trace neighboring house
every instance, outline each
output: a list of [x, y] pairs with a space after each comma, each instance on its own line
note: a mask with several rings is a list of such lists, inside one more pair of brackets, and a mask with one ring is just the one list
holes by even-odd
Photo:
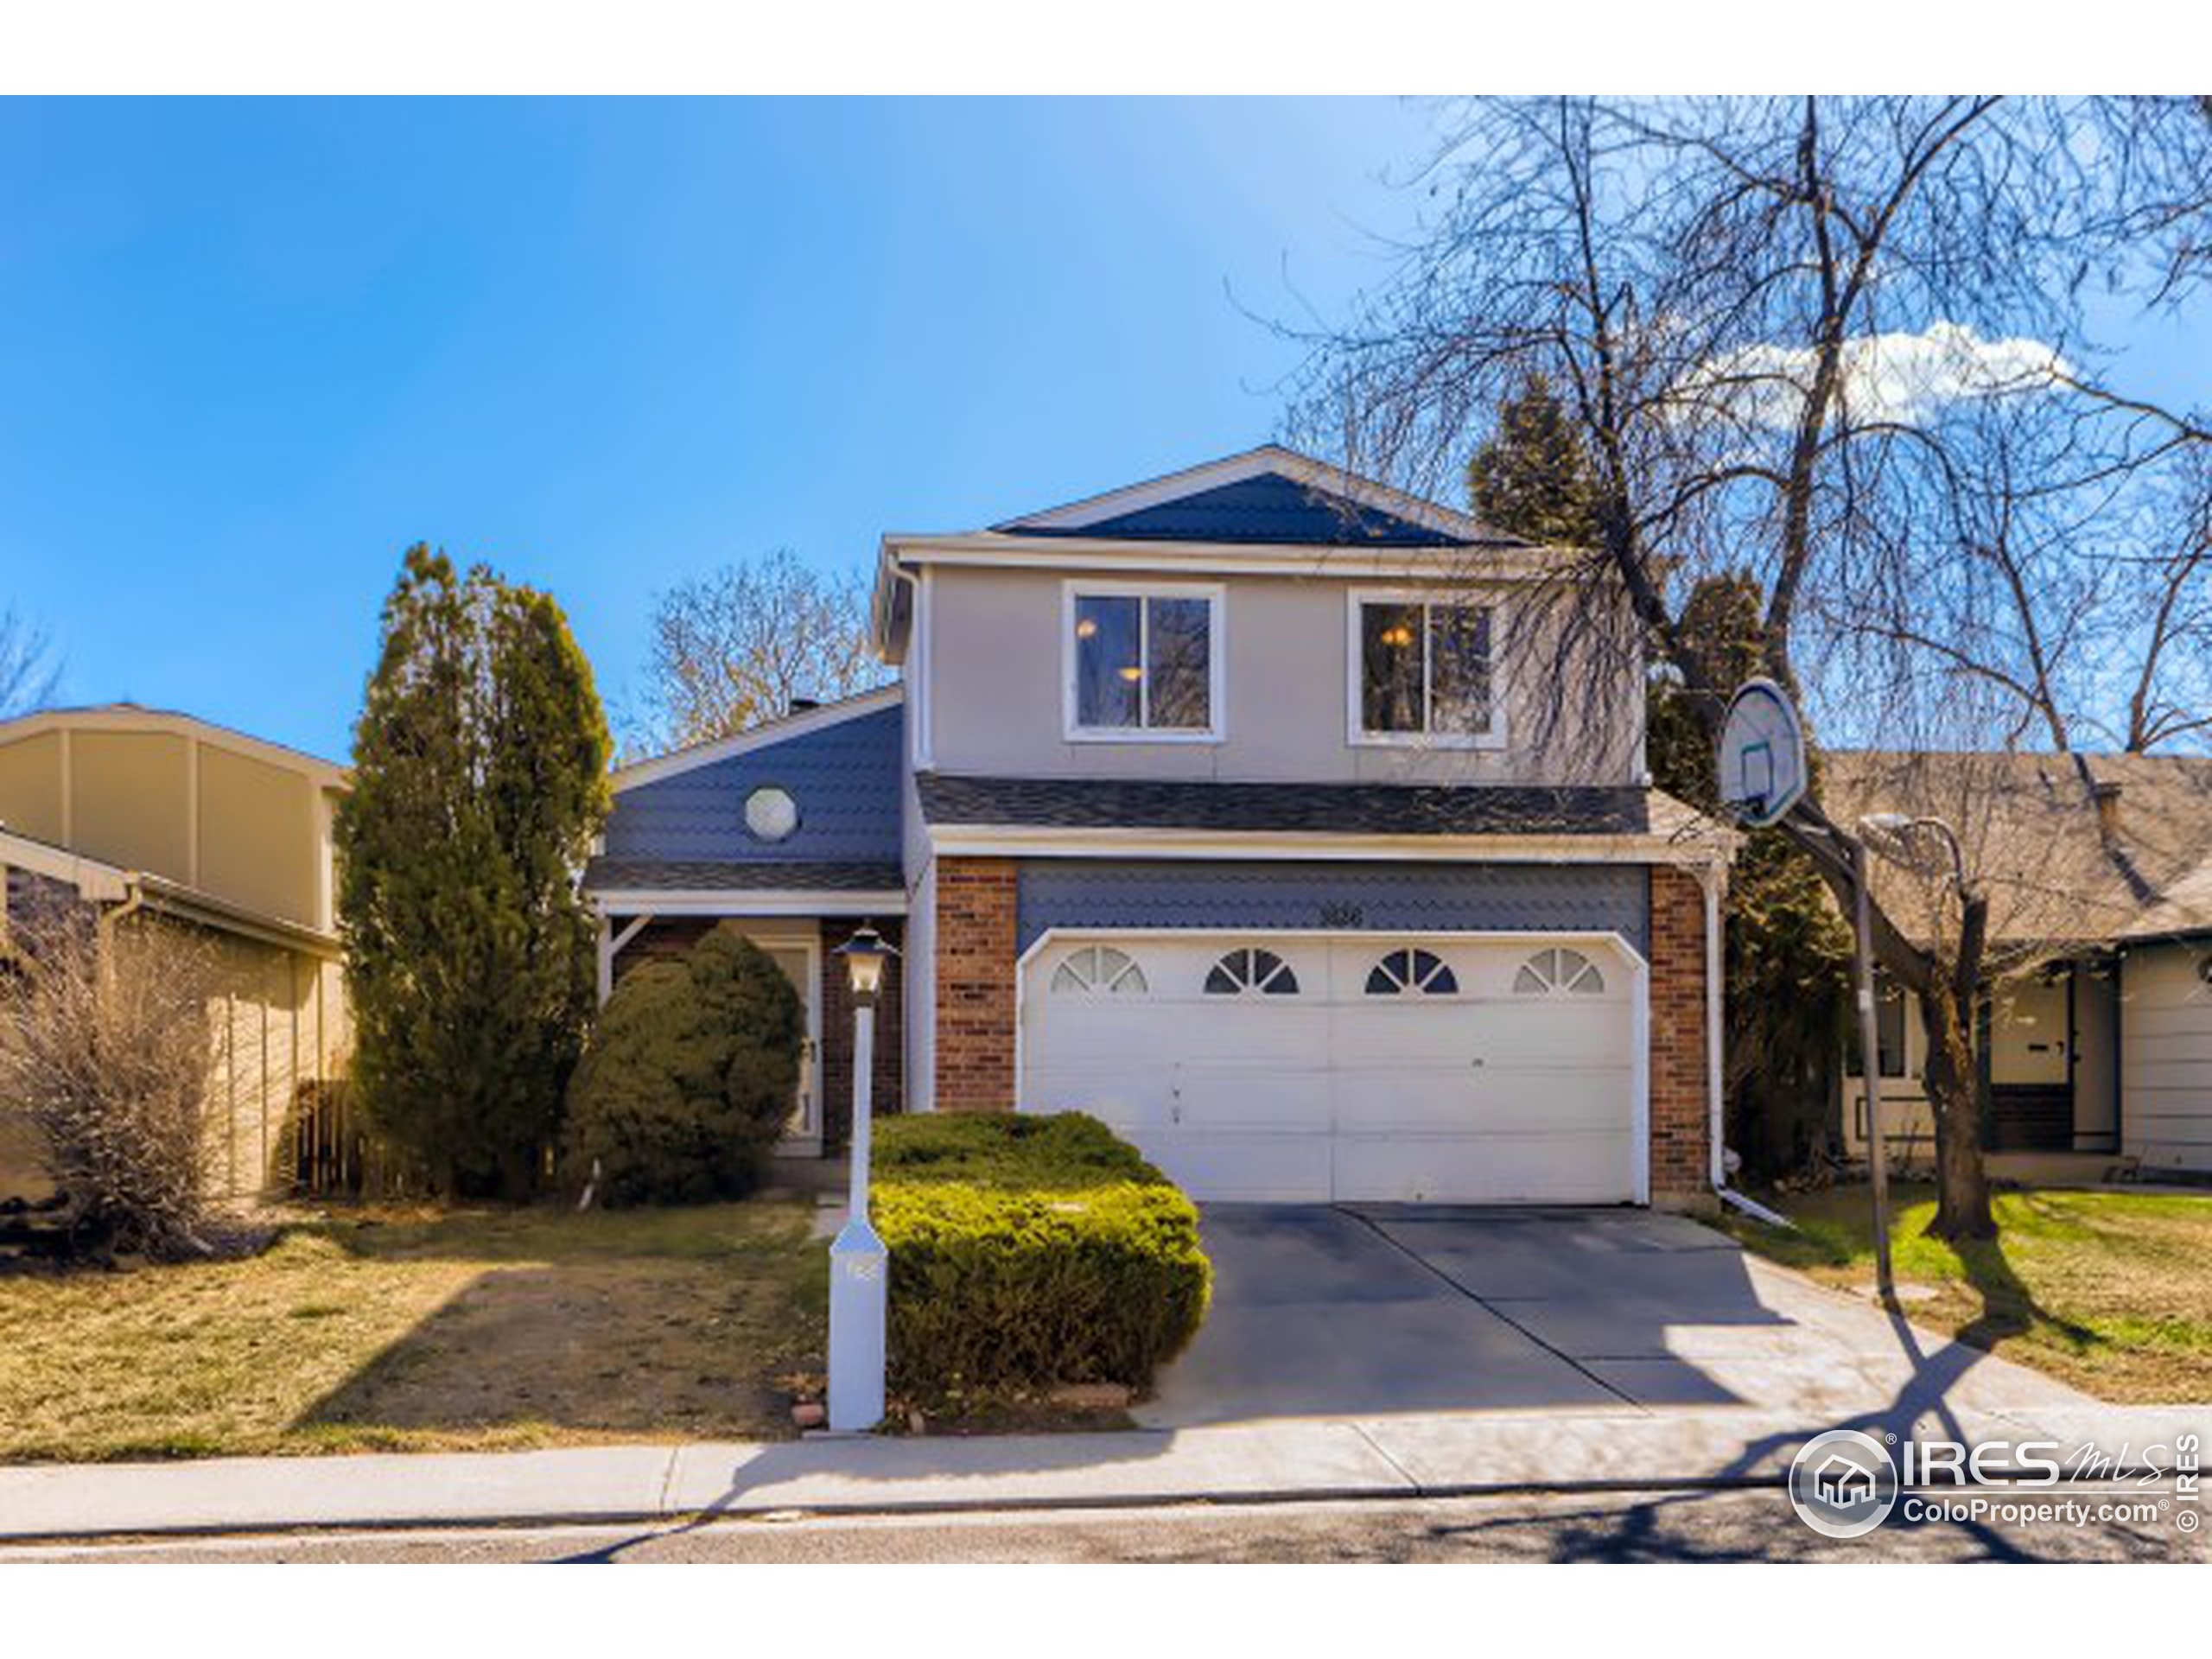
[[[346, 780], [340, 766], [183, 715], [118, 704], [37, 713], [0, 723], [0, 951], [16, 949], [29, 918], [55, 905], [85, 905], [109, 917], [144, 911], [191, 927], [210, 942], [219, 980], [210, 1166], [217, 1191], [242, 1197], [291, 1183], [299, 1151], [289, 1133], [307, 1086], [334, 1079], [343, 1069], [349, 1033], [333, 910], [332, 809]], [[0, 1198], [30, 1185], [25, 1147], [0, 1145]]]
[[602, 916], [602, 985], [642, 953], [678, 947], [719, 918], [739, 918], [805, 987], [818, 1045], [794, 1120], [798, 1150], [839, 1144], [850, 1087], [849, 1025], [833, 949], [865, 918], [903, 944], [875, 1099], [912, 1110], [1089, 1110], [1128, 1136], [1200, 1198], [1703, 1204], [1719, 1164], [1714, 928], [1732, 838], [1649, 787], [1643, 755], [1641, 654], [1627, 646], [1595, 668], [1564, 644], [1566, 609], [1632, 640], [1624, 603], [1571, 556], [1491, 532], [1471, 518], [1272, 447], [977, 532], [885, 537], [874, 597], [875, 642], [899, 685], [617, 772], [614, 810], [586, 881]]
[[[1838, 753], [1827, 756], [1827, 804], [1840, 823], [1883, 810], [1938, 816], [1959, 830], [1971, 872], [1991, 891], [1991, 963], [2001, 970], [1979, 1044], [1989, 1103], [1983, 1144], [1997, 1154], [2080, 1154], [2100, 1164], [2135, 1166], [2143, 1173], [2212, 1175], [2212, 759], [2107, 755]], [[1890, 989], [1877, 1005], [1886, 1133], [1897, 1156], [1920, 1162], [1933, 1155], [1932, 1124], [1921, 1081], [1927, 1045], [1917, 1004]], [[1876, 888], [1891, 914], [1923, 944], [1934, 934], [1930, 909], [1943, 886], [1885, 861], [1876, 864]], [[1868, 1141], [1864, 1087], [1854, 1058], [1845, 1065], [1841, 1118], [1847, 1149], [1863, 1156]]]

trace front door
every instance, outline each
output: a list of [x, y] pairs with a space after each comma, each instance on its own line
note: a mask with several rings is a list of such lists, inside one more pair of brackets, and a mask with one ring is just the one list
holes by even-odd
[[763, 936], [755, 940], [790, 979], [799, 994], [806, 1013], [805, 1032], [792, 1112], [777, 1152], [790, 1155], [813, 1155], [820, 1152], [822, 1136], [819, 1073], [820, 1024], [818, 941]]

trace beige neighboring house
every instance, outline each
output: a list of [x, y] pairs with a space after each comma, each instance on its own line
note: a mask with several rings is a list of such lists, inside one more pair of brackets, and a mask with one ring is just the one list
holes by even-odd
[[[317, 1085], [341, 1075], [350, 1039], [334, 911], [333, 809], [348, 779], [340, 766], [188, 715], [125, 704], [42, 711], [0, 723], [0, 952], [32, 913], [59, 902], [91, 905], [111, 918], [148, 912], [195, 928], [214, 944], [220, 982], [210, 1163], [217, 1191], [242, 1198], [292, 1185], [300, 1153], [291, 1132]], [[0, 1198], [40, 1185], [28, 1149], [0, 1124]]]
[[[1826, 804], [1840, 823], [1878, 810], [1936, 815], [1955, 827], [1991, 899], [1990, 963], [2000, 974], [1977, 1044], [1989, 1098], [1984, 1139], [1999, 1172], [2028, 1175], [2132, 1172], [2144, 1179], [2212, 1179], [2212, 757], [2099, 754], [1830, 752]], [[1924, 1163], [1933, 1153], [1933, 1128], [1922, 1078], [1927, 1044], [1917, 1006], [1890, 989], [1878, 1006], [1878, 1031], [1885, 1129], [1894, 1156]], [[1916, 939], [1929, 939], [1943, 883], [1878, 861], [1874, 882], [1885, 906]], [[1841, 1122], [1847, 1150], [1860, 1156], [1867, 1146], [1866, 1088], [1854, 1058], [1846, 1061]]]

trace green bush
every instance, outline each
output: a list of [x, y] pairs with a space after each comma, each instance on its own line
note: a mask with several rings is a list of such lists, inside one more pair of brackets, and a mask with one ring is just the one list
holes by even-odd
[[1192, 1202], [1097, 1121], [1076, 1113], [1046, 1116], [932, 1115], [880, 1122], [872, 1217], [890, 1253], [889, 1357], [893, 1387], [912, 1398], [1078, 1382], [1114, 1382], [1141, 1388], [1192, 1338], [1205, 1317], [1211, 1281]]
[[792, 1108], [804, 1030], [804, 1012], [797, 991], [770, 957], [725, 922], [679, 959], [644, 963], [624, 976], [599, 1018], [569, 1089], [563, 1157], [563, 1179], [575, 1188], [596, 1179], [598, 1200], [612, 1207], [651, 1203], [695, 1203], [742, 1195], [755, 1185]]

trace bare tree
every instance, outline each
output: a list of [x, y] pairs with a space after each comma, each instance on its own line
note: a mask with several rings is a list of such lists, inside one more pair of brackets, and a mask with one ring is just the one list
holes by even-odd
[[857, 574], [821, 571], [780, 549], [756, 563], [734, 563], [681, 582], [657, 597], [652, 620], [653, 640], [644, 700], [652, 714], [645, 735], [660, 747], [688, 745], [731, 734], [786, 713], [795, 700], [833, 701], [880, 683], [881, 671], [868, 650], [868, 593]]
[[[2115, 640], [2140, 654], [2159, 628], [2112, 620], [2141, 595], [2130, 549], [2094, 537], [2200, 442], [2203, 419], [2130, 397], [2107, 379], [2114, 359], [2088, 336], [2079, 276], [2087, 264], [2170, 293], [2124, 246], [2128, 181], [2153, 175], [2176, 194], [2188, 175], [2158, 159], [2178, 118], [2171, 109], [1958, 97], [1617, 101], [1565, 99], [1478, 101], [1448, 112], [1446, 139], [1421, 176], [1438, 207], [1401, 249], [1392, 276], [1344, 327], [1303, 334], [1313, 352], [1294, 424], [1352, 468], [1433, 492], [1462, 469], [1493, 408], [1541, 374], [1571, 410], [1594, 474], [1596, 538], [1575, 575], [1592, 607], [1626, 606], [1709, 730], [1733, 687], [1713, 683], [1681, 625], [1681, 604], [1701, 575], [1743, 569], [1758, 588], [1763, 668], [1801, 691], [1830, 741], [1924, 736], [1952, 748], [2035, 741], [2065, 749], [2109, 690]], [[1974, 1014], [1989, 983], [1990, 885], [1971, 868], [1929, 916], [1874, 913], [1881, 962], [1920, 1001], [1929, 1032], [1941, 1195], [1933, 1231], [1954, 1239], [1993, 1232], [1979, 1136]], [[1840, 899], [1850, 892], [1848, 842], [1815, 798], [1784, 826]], [[2145, 708], [2169, 705], [2183, 652], [2144, 662]], [[2081, 167], [2090, 127], [2137, 147], [2130, 166]], [[1619, 673], [1574, 677], [1560, 696], [1598, 698], [1637, 683]]]
[[10, 608], [0, 609], [0, 718], [9, 718], [49, 703], [57, 691], [60, 671], [47, 636]]
[[49, 1179], [70, 1203], [76, 1246], [86, 1253], [115, 1251], [171, 1260], [211, 1250], [206, 1175], [207, 1096], [216, 1058], [209, 1014], [212, 977], [207, 950], [179, 928], [151, 921], [118, 926], [71, 908], [26, 930], [0, 988], [0, 1103], [22, 1120]]

